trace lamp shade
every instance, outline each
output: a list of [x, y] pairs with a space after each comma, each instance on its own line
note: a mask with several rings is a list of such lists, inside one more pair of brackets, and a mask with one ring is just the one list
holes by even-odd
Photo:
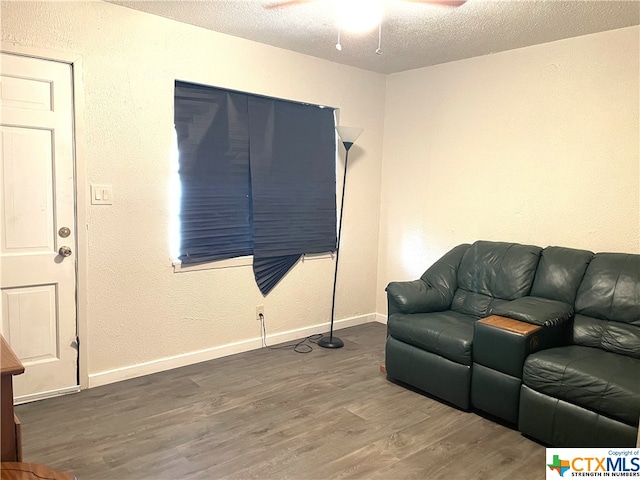
[[343, 143], [353, 144], [357, 139], [363, 131], [363, 128], [356, 127], [342, 126], [337, 126], [336, 128], [337, 132]]

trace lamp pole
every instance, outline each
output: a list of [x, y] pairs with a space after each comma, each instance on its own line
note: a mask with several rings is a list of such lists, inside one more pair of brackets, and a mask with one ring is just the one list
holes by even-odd
[[363, 128], [339, 126], [336, 128], [343, 143], [346, 153], [345, 158], [341, 202], [337, 240], [336, 251], [336, 255], [333, 284], [332, 300], [330, 333], [328, 337], [325, 336], [318, 341], [318, 345], [325, 348], [340, 348], [344, 346], [343, 340], [333, 335], [336, 289], [337, 283], [338, 266], [343, 217], [345, 192], [349, 151], [358, 137], [362, 133]]

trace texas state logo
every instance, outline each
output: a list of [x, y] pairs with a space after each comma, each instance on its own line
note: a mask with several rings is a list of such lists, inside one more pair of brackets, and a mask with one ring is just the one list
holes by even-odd
[[553, 455], [553, 462], [547, 465], [551, 471], [555, 470], [562, 478], [566, 471], [570, 469], [570, 464], [569, 460], [562, 460], [559, 455]]
[[576, 478], [580, 477], [625, 478], [640, 478], [640, 449], [634, 448], [625, 449], [611, 448], [546, 448], [546, 479]]

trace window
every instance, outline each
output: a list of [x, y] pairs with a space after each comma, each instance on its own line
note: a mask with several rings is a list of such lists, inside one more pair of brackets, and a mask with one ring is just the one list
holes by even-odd
[[336, 248], [336, 188], [335, 165], [336, 151], [334, 109], [258, 96], [205, 86], [175, 81], [175, 123], [179, 156], [179, 173], [181, 190], [179, 259], [184, 263], [199, 263], [250, 255], [254, 257], [253, 264], [257, 282], [264, 295], [269, 292], [303, 254], [330, 252]]

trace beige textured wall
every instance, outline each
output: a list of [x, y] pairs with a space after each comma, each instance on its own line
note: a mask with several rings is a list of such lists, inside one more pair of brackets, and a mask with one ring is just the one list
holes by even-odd
[[414, 279], [444, 253], [457, 244], [483, 239], [582, 248], [594, 251], [619, 251], [640, 253], [639, 56], [640, 30], [637, 26], [396, 74], [387, 78], [377, 312], [386, 313], [385, 285], [392, 280]]
[[[79, 199], [79, 209], [86, 209], [88, 236], [87, 291], [87, 327], [88, 371], [90, 375], [249, 340], [259, 341], [260, 325], [254, 318], [256, 305], [264, 304], [269, 335], [327, 323], [330, 318], [333, 259], [327, 258], [302, 262], [264, 299], [256, 287], [251, 267], [244, 267], [174, 274], [169, 254], [168, 183], [170, 171], [169, 157], [173, 124], [173, 81], [179, 79], [288, 99], [339, 107], [342, 124], [362, 126], [366, 130], [352, 151], [348, 187], [336, 319], [361, 318], [364, 322], [375, 310], [377, 247], [385, 77], [264, 45], [235, 38], [102, 2], [2, 2], [2, 39], [4, 44], [55, 50], [81, 55], [83, 64], [85, 180], [89, 183], [113, 184], [114, 206], [90, 206], [85, 198]], [[131, 370], [122, 376], [141, 372]]]
[[452, 246], [481, 238], [616, 251], [640, 252], [638, 26], [418, 70], [386, 77], [189, 26], [101, 2], [1, 2], [2, 44], [72, 53], [83, 58], [84, 182], [114, 185], [115, 203], [110, 207], [89, 206], [87, 199], [79, 199], [79, 209], [86, 209], [87, 228], [86, 314], [88, 373], [99, 377], [102, 372], [124, 368], [123, 377], [138, 371], [126, 368], [179, 355], [195, 355], [198, 351], [255, 341], [261, 332], [254, 318], [255, 305], [264, 303], [270, 335], [323, 324], [329, 320], [333, 262], [327, 258], [300, 263], [266, 299], [260, 296], [249, 267], [174, 274], [169, 257], [168, 184], [174, 78], [341, 108], [341, 124], [363, 126], [366, 131], [351, 151], [336, 319], [364, 319], [375, 312], [386, 313], [384, 287], [389, 280], [414, 278]]

